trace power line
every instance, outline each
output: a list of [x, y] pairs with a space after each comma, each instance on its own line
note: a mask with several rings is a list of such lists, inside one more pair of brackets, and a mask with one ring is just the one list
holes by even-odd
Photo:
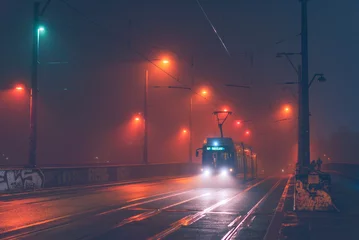
[[[100, 24], [89, 17], [77, 8], [65, 0], [58, 0], [63, 3], [70, 9], [85, 19], [90, 23], [97, 26], [99, 28], [100, 28], [109, 34], [109, 36], [114, 37], [115, 37], [117, 42], [118, 37], [111, 31], [107, 29], [106, 29]], [[130, 46], [130, 50], [151, 64], [171, 78], [173, 80], [183, 86], [187, 86], [182, 82], [175, 76], [164, 69], [162, 68], [152, 60], [138, 50]], [[197, 95], [209, 102], [216, 108], [218, 108], [221, 104], [217, 103], [219, 102], [214, 102], [213, 99], [209, 99], [198, 92], [191, 88], [190, 90], [196, 95]], [[253, 120], [245, 120], [242, 122], [253, 122]], [[203, 9], [200, 4], [197, 0], [198, 3], [202, 9]], [[227, 49], [224, 44], [225, 49], [227, 50]], [[238, 117], [237, 113], [232, 115], [237, 115]], [[203, 13], [207, 16], [205, 12]], [[216, 29], [213, 26], [214, 30]], [[273, 121], [276, 122], [277, 120]], [[218, 36], [220, 39], [219, 35]]]
[[229, 56], [231, 56], [229, 51], [224, 42], [218, 33], [216, 29], [209, 18], [199, 1], [200, 0], [196, 0], [197, 3], [201, 10], [208, 22], [211, 26], [214, 32], [220, 41], [223, 47]]

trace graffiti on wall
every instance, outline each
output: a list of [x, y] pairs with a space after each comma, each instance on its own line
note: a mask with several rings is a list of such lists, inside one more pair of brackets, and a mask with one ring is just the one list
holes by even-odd
[[26, 190], [43, 188], [44, 186], [44, 175], [40, 169], [23, 169], [19, 170], [0, 170], [0, 192], [9, 191], [22, 190]]

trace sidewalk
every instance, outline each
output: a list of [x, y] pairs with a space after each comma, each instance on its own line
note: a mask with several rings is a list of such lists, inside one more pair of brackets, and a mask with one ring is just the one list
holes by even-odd
[[332, 190], [331, 195], [334, 203], [340, 212], [293, 212], [293, 201], [294, 185], [291, 185], [285, 205], [285, 214], [280, 233], [280, 239], [288, 239], [303, 240], [301, 239], [329, 240], [333, 239], [354, 240], [358, 239], [359, 233], [359, 181], [344, 177], [336, 174], [332, 174]]

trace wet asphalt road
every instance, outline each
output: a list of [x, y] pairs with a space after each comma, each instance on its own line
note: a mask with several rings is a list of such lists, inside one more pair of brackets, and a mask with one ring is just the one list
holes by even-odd
[[58, 190], [50, 190], [42, 192], [8, 197], [0, 197], [0, 238], [9, 239], [155, 239], [223, 239], [263, 239], [287, 182], [288, 176], [262, 178], [248, 182], [244, 184], [241, 179], [217, 176], [206, 178], [202, 176], [161, 180], [141, 183], [95, 188], [77, 188]]

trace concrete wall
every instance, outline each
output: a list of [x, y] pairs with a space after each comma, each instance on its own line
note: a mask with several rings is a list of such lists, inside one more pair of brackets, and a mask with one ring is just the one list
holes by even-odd
[[169, 164], [130, 165], [96, 167], [92, 166], [86, 167], [49, 168], [33, 169], [16, 168], [0, 169], [0, 192], [26, 191], [36, 189], [56, 187], [82, 185], [86, 185], [106, 183], [128, 180], [165, 176], [172, 176], [189, 175], [198, 173], [200, 168], [200, 164], [178, 163], [173, 163]]
[[341, 163], [330, 163], [326, 164], [323, 164], [322, 169], [324, 170], [335, 171], [346, 176], [353, 178], [359, 179], [359, 164]]

